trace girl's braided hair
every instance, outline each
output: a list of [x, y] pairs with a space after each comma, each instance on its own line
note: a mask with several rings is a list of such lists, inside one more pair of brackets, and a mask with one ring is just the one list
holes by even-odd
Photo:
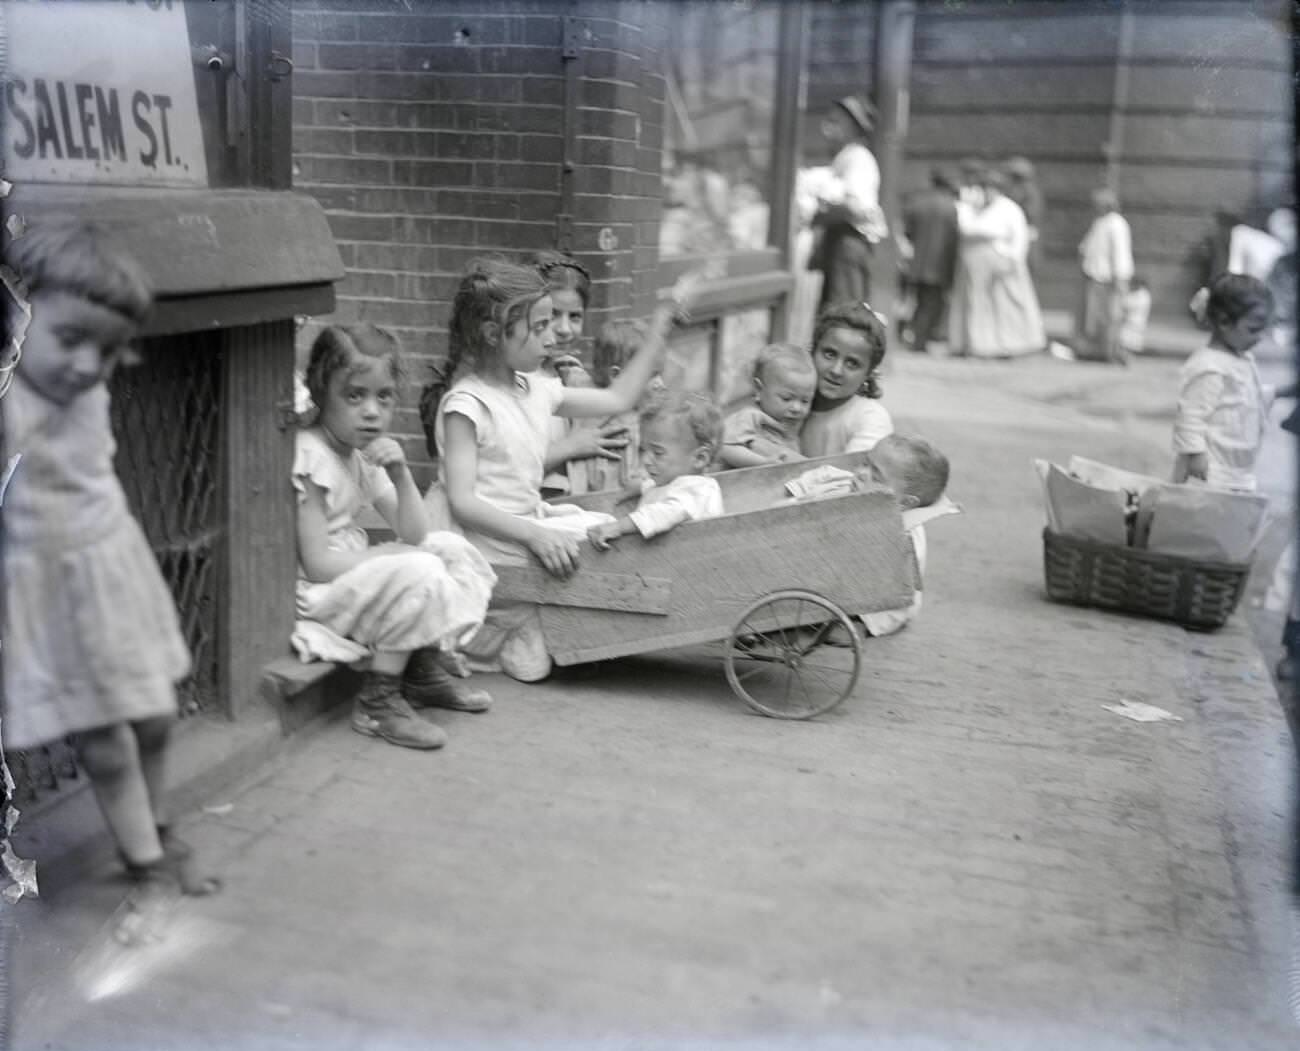
[[[422, 388], [419, 411], [429, 454], [436, 459], [438, 454], [435, 432], [436, 413], [441, 400], [462, 370], [472, 372], [493, 355], [500, 353], [500, 337], [510, 332], [519, 321], [525, 319], [533, 306], [548, 293], [547, 285], [536, 267], [515, 264], [501, 258], [484, 258], [472, 260], [455, 293], [449, 325], [447, 358], [433, 367], [433, 379]], [[489, 325], [499, 330], [498, 339], [489, 338]]]
[[884, 395], [879, 380], [879, 369], [886, 353], [886, 324], [884, 318], [870, 307], [866, 302], [841, 302], [828, 305], [817, 317], [813, 337], [814, 354], [824, 335], [834, 328], [850, 328], [864, 333], [868, 337], [871, 357], [867, 377], [859, 393], [864, 397], [879, 399]]
[[400, 390], [407, 377], [399, 340], [391, 331], [371, 323], [333, 324], [322, 330], [312, 344], [304, 381], [315, 407], [303, 422], [310, 422], [324, 405], [331, 380], [338, 371], [355, 369], [360, 358], [382, 359], [388, 363], [395, 384]]

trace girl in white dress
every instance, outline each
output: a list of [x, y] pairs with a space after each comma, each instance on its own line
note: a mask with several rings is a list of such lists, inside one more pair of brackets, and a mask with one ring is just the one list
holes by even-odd
[[[313, 650], [350, 641], [371, 659], [353, 708], [352, 729], [406, 747], [431, 750], [446, 743], [444, 730], [416, 715], [411, 705], [482, 712], [491, 704], [489, 696], [449, 677], [437, 655], [479, 630], [496, 577], [482, 556], [462, 538], [449, 532], [430, 532], [430, 522], [400, 445], [387, 435], [404, 375], [397, 338], [372, 324], [329, 326], [314, 341], [305, 383], [319, 412], [314, 423], [298, 433], [292, 479], [298, 501], [297, 524], [299, 571], [295, 641], [311, 640]], [[357, 517], [371, 505], [389, 523], [400, 542], [372, 547]]]
[[819, 314], [815, 330], [812, 356], [818, 379], [811, 409], [800, 432], [800, 444], [804, 457], [815, 458], [871, 450], [881, 439], [894, 432], [892, 418], [882, 403], [878, 373], [886, 351], [885, 321], [865, 302], [849, 302], [830, 305]]
[[[699, 278], [684, 279], [675, 291], [675, 301], [658, 309], [644, 345], [607, 388], [566, 387], [542, 377], [537, 370], [553, 351], [552, 300], [537, 270], [490, 258], [472, 263], [456, 294], [449, 330], [448, 390], [445, 382], [426, 392], [425, 405], [437, 404], [434, 426], [441, 480], [452, 515], [467, 537], [491, 562], [520, 565], [540, 563], [551, 573], [562, 578], [577, 570], [580, 546], [591, 526], [609, 521], [611, 517], [543, 502], [541, 493], [550, 417], [610, 417], [631, 410], [661, 365], [667, 333], [683, 299], [691, 294]], [[535, 607], [496, 605], [485, 630], [463, 648], [466, 655], [488, 667], [496, 666], [520, 681], [535, 681], [549, 675], [550, 668]]]
[[61, 222], [35, 226], [9, 244], [5, 260], [21, 278], [31, 314], [12, 384], [0, 403], [4, 418], [3, 550], [4, 560], [3, 740], [6, 749], [26, 749], [70, 735], [137, 893], [212, 893], [219, 884], [196, 873], [192, 853], [167, 827], [166, 776], [169, 736], [177, 711], [175, 684], [190, 671], [190, 658], [169, 591], [114, 470], [107, 381], [118, 366], [129, 361], [129, 346], [151, 307], [151, 287], [139, 266], [93, 225]]

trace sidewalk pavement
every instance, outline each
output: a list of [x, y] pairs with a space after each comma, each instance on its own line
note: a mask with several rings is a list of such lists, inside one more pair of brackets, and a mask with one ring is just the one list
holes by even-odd
[[[486, 716], [441, 715], [453, 738], [445, 753], [417, 755], [358, 737], [337, 717], [301, 738], [280, 761], [216, 796], [188, 822], [187, 834], [227, 876], [223, 896], [182, 903], [163, 949], [106, 965], [85, 950], [122, 892], [108, 869], [16, 911], [21, 935], [13, 975], [18, 998], [15, 1049], [214, 1045], [225, 1048], [570, 1047], [691, 1046], [1049, 1049], [1294, 1048], [1299, 1034], [1286, 1009], [1287, 901], [1284, 889], [1292, 746], [1264, 666], [1240, 614], [1221, 632], [1197, 635], [1164, 623], [1050, 604], [1042, 598], [1041, 505], [1029, 458], [1081, 455], [1160, 471], [1165, 451], [1143, 440], [1141, 419], [1118, 422], [1018, 394], [1014, 365], [900, 359], [885, 391], [900, 428], [925, 434], [950, 453], [961, 516], [932, 524], [923, 614], [900, 636], [870, 641], [857, 694], [821, 721], [791, 724], [751, 716], [727, 690], [718, 663], [704, 650], [675, 651], [562, 674], [532, 688], [486, 676], [498, 703]], [[1137, 724], [1102, 708], [1126, 699], [1164, 707], [1179, 721]]]
[[[1169, 357], [1184, 358], [1205, 344], [1206, 338], [1205, 332], [1197, 328], [1190, 318], [1162, 318], [1156, 317], [1149, 322], [1145, 336], [1144, 354], [1156, 357]], [[1075, 330], [1075, 316], [1071, 311], [1053, 310], [1043, 310], [1043, 318], [1049, 339], [1068, 343]]]

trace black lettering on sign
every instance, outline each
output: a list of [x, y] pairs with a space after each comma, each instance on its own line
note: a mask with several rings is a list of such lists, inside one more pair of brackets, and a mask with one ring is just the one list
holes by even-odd
[[[151, 106], [149, 95], [142, 91], [136, 91], [132, 98], [132, 112], [135, 123], [142, 135], [149, 141], [149, 152], [141, 151], [140, 156], [141, 163], [148, 167], [156, 167], [158, 154], [158, 145], [157, 138], [146, 114]], [[145, 112], [142, 114], [142, 105]]]
[[8, 111], [21, 128], [23, 139], [14, 141], [13, 148], [14, 152], [19, 158], [30, 158], [35, 150], [35, 134], [31, 121], [15, 98], [16, 93], [27, 94], [27, 82], [20, 78], [11, 78], [5, 86], [5, 98]]
[[110, 89], [106, 97], [102, 88], [95, 86], [95, 93], [104, 159], [126, 160], [126, 150], [118, 96], [116, 89]]
[[63, 155], [56, 130], [53, 110], [46, 85], [43, 79], [37, 78], [34, 82], [33, 90], [36, 107], [36, 131], [39, 154], [42, 160], [47, 158], [47, 146], [52, 146], [55, 157], [62, 159]]
[[99, 160], [99, 150], [92, 144], [91, 135], [95, 120], [95, 115], [87, 110], [86, 105], [93, 97], [93, 89], [91, 85], [79, 83], [75, 85], [74, 92], [81, 133], [86, 157], [91, 160]]
[[66, 84], [60, 81], [56, 85], [56, 93], [58, 100], [60, 119], [68, 158], [76, 160], [82, 159], [83, 152], [74, 139]]
[[152, 98], [159, 115], [163, 141], [166, 164], [170, 166], [177, 162], [173, 157], [171, 149], [167, 113], [172, 104], [171, 96], [156, 94]]

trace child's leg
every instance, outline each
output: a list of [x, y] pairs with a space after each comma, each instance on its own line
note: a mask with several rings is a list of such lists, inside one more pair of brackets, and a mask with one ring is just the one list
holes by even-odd
[[101, 809], [121, 852], [129, 864], [137, 866], [155, 865], [163, 859], [163, 851], [150, 798], [150, 790], [143, 772], [136, 735], [126, 723], [119, 724], [80, 733], [74, 738], [78, 757], [91, 782]]
[[415, 707], [436, 707], [469, 712], [484, 712], [492, 705], [491, 696], [485, 691], [471, 686], [459, 678], [453, 678], [447, 665], [449, 655], [464, 661], [453, 651], [444, 651], [431, 647], [424, 647], [413, 652], [402, 674], [402, 695]]
[[161, 827], [168, 824], [169, 818], [166, 808], [166, 770], [167, 744], [174, 721], [172, 717], [167, 716], [136, 722], [130, 725], [135, 737], [141, 771], [146, 783], [155, 824]]
[[376, 736], [400, 746], [424, 750], [440, 748], [447, 742], [447, 735], [441, 728], [418, 717], [402, 693], [402, 676], [412, 652], [379, 650], [375, 654], [354, 704], [352, 727], [356, 732], [369, 736]]
[[174, 717], [167, 716], [134, 722], [131, 727], [136, 740], [142, 773], [148, 790], [153, 815], [164, 856], [176, 875], [184, 892], [193, 895], [209, 895], [220, 889], [220, 880], [199, 874], [191, 848], [170, 832], [167, 805], [167, 759], [170, 734], [175, 723]]

